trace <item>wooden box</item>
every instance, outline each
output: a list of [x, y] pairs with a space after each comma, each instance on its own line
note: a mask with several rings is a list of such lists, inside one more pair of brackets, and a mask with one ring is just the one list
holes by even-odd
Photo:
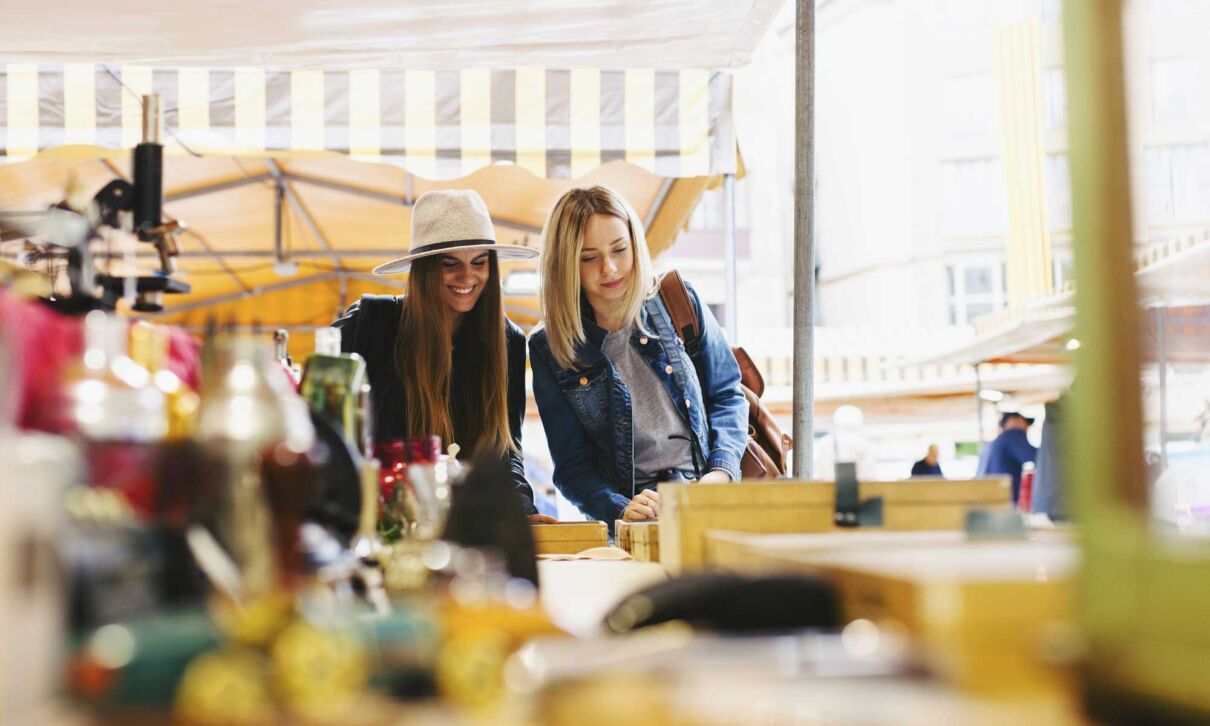
[[[765, 483], [701, 484], [661, 484], [661, 562], [671, 574], [704, 567], [706, 534], [712, 530], [766, 533], [854, 531], [834, 524], [835, 485], [831, 482], [778, 481]], [[962, 530], [969, 508], [1006, 508], [1010, 506], [1010, 481], [1007, 476], [967, 480], [918, 479], [897, 481], [859, 483], [860, 498], [883, 497], [883, 530]]]
[[618, 546], [626, 551], [638, 561], [651, 562], [659, 562], [659, 523], [654, 521], [632, 522], [618, 520], [614, 523]]
[[608, 531], [605, 523], [600, 521], [588, 522], [562, 522], [554, 524], [532, 524], [531, 528], [535, 543], [536, 554], [575, 554], [596, 547], [608, 546]]
[[800, 572], [818, 575], [837, 585], [846, 620], [864, 619], [876, 623], [892, 622], [905, 629], [934, 671], [960, 686], [989, 694], [1036, 693], [1061, 681], [1062, 677], [1041, 662], [1046, 646], [1059, 648], [1074, 616], [1074, 578], [1078, 562], [1078, 549], [1072, 532], [1055, 531], [1031, 533], [1027, 540], [969, 540], [963, 532], [863, 532], [848, 534], [795, 534], [769, 535], [714, 531], [708, 537], [709, 558], [714, 567], [746, 573]]

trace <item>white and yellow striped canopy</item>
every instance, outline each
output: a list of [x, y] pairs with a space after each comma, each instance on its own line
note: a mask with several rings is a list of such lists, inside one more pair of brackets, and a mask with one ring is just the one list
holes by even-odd
[[737, 170], [731, 114], [731, 76], [728, 72], [693, 70], [518, 69], [277, 71], [260, 68], [160, 68], [77, 63], [62, 65], [12, 63], [0, 66], [0, 157], [9, 162], [28, 159], [47, 149], [75, 144], [124, 149], [139, 142], [141, 131], [140, 95], [154, 92], [161, 97], [168, 152], [224, 156], [332, 152], [356, 159], [391, 163], [427, 180], [461, 178], [493, 163], [513, 163], [539, 177], [572, 178], [583, 176], [607, 161], [623, 160], [664, 177], [712, 176]]

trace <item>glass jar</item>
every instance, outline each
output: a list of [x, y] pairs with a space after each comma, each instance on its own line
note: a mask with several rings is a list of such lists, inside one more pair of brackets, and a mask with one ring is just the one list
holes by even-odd
[[386, 441], [375, 444], [375, 454], [381, 463], [380, 478], [380, 499], [382, 506], [382, 530], [385, 539], [390, 540], [398, 538], [430, 541], [441, 537], [448, 516], [450, 503], [450, 486], [445, 466], [439, 463], [441, 452], [441, 439], [435, 435]]

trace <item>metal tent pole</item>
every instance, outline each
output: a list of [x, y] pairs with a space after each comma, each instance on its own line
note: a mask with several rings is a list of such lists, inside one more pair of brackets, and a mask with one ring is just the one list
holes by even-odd
[[1166, 326], [1166, 308], [1162, 307], [1156, 309], [1157, 317], [1157, 362], [1159, 381], [1159, 439], [1161, 463], [1163, 470], [1167, 470], [1168, 466], [1167, 434], [1168, 426], [1167, 383]]
[[793, 453], [793, 472], [796, 477], [805, 478], [811, 476], [813, 460], [813, 404], [815, 288], [814, 272], [815, 250], [813, 215], [814, 193], [814, 48], [815, 0], [798, 0], [796, 20], [795, 175], [794, 320], [793, 435], [795, 442]]
[[738, 345], [738, 303], [736, 273], [737, 256], [736, 245], [735, 194], [735, 173], [723, 174], [724, 216], [725, 314], [724, 328], [728, 339], [731, 345]]
[[978, 444], [981, 447], [985, 440], [982, 410], [983, 412], [982, 385], [980, 369], [981, 363], [975, 363], [974, 367], [975, 377], [975, 393], [977, 424], [978, 438]]

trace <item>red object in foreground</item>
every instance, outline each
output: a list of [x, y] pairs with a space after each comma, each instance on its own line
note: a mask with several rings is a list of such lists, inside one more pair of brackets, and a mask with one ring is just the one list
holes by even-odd
[[1030, 512], [1032, 503], [1032, 487], [1035, 476], [1035, 470], [1027, 470], [1022, 472], [1017, 504], [1018, 510], [1024, 512]]
[[408, 465], [414, 463], [436, 463], [441, 453], [441, 438], [437, 436], [426, 436], [376, 442], [374, 446], [374, 454], [380, 463], [380, 503], [388, 501], [397, 483], [406, 480]]
[[[19, 428], [63, 434], [71, 432], [71, 423], [62, 404], [62, 383], [66, 368], [81, 356], [83, 349], [83, 333], [80, 319], [63, 315], [35, 301], [23, 300], [0, 287], [0, 371], [4, 371], [7, 391], [0, 400], [12, 406], [11, 414]], [[192, 390], [197, 390], [200, 378], [200, 349], [196, 340], [181, 329], [170, 329], [168, 358], [164, 366], [174, 373]], [[11, 411], [0, 408], [0, 415], [8, 415]], [[16, 400], [5, 401], [6, 396]]]

